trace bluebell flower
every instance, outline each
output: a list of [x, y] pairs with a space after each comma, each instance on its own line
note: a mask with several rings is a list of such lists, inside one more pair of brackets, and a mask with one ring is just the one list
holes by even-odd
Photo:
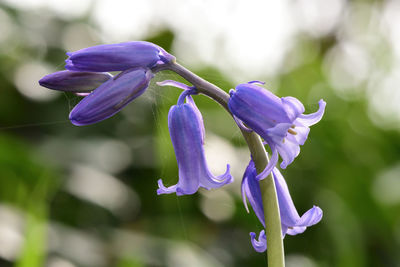
[[[283, 238], [286, 234], [291, 235], [296, 235], [305, 231], [307, 227], [314, 225], [322, 219], [323, 212], [319, 207], [314, 206], [300, 217], [294, 205], [284, 178], [277, 168], [272, 169], [272, 175], [275, 184], [279, 206], [281, 221], [282, 232]], [[243, 201], [246, 209], [249, 212], [246, 199], [247, 198], [251, 206], [262, 225], [265, 229], [265, 224], [264, 211], [259, 181], [256, 177], [258, 175], [253, 161], [251, 160], [244, 174], [241, 187]], [[250, 233], [252, 245], [257, 252], [264, 252], [267, 248], [265, 231], [262, 230], [257, 241], [255, 232]]]
[[39, 80], [39, 84], [44, 87], [51, 89], [65, 91], [70, 92], [81, 93], [90, 92], [114, 76], [110, 75], [112, 74], [101, 72], [89, 72], [71, 71], [65, 70], [63, 71], [59, 71], [45, 76]]
[[226, 173], [219, 176], [214, 176], [210, 171], [207, 165], [203, 147], [204, 141], [204, 130], [203, 119], [190, 94], [195, 93], [195, 89], [185, 86], [181, 86], [175, 82], [175, 86], [188, 89], [183, 92], [179, 98], [177, 105], [171, 106], [168, 116], [168, 126], [178, 165], [179, 173], [179, 180], [177, 184], [169, 187], [165, 187], [161, 179], [158, 182], [159, 189], [157, 191], [158, 194], [163, 194], [176, 193], [178, 195], [183, 195], [194, 194], [201, 187], [208, 189], [214, 188], [218, 188], [233, 181], [233, 179], [230, 173], [230, 167], [228, 163]]
[[86, 48], [73, 52], [69, 52], [66, 54], [70, 57], [66, 60], [66, 69], [76, 71], [108, 72], [111, 71], [123, 71], [135, 67], [145, 67], [150, 68], [154, 67], [158, 64], [163, 64], [175, 59], [172, 55], [168, 54], [164, 49], [152, 43], [141, 41], [134, 41], [130, 42], [127, 42], [115, 44], [108, 44], [95, 46]]
[[142, 94], [149, 85], [151, 79], [154, 76], [150, 69], [139, 67], [137, 68], [129, 69], [106, 81], [79, 102], [72, 110], [69, 116], [70, 120], [73, 124], [78, 126], [92, 124], [106, 119], [112, 116], [119, 111], [130, 102]]
[[255, 82], [237, 85], [236, 90], [230, 90], [230, 98], [228, 106], [233, 115], [244, 123], [246, 127], [251, 129], [261, 136], [270, 147], [272, 152], [271, 160], [263, 172], [256, 177], [259, 179], [263, 179], [269, 174], [278, 161], [278, 153], [282, 159], [280, 166], [284, 169], [297, 157], [300, 151], [300, 145], [304, 144], [308, 135], [310, 126], [318, 122], [323, 116], [326, 104], [322, 99], [319, 102], [319, 111], [307, 115], [303, 114], [305, 110], [303, 104], [297, 99], [293, 97], [284, 97], [280, 98], [264, 88], [254, 84]]

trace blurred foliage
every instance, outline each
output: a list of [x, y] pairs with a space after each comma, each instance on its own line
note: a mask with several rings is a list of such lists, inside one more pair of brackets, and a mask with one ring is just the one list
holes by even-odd
[[[182, 266], [179, 261], [186, 257], [196, 262], [193, 266], [266, 266], [265, 255], [254, 252], [247, 232], [261, 230], [255, 215], [246, 213], [239, 195], [238, 186], [226, 189], [233, 198], [234, 213], [226, 220], [214, 221], [206, 216], [202, 204], [207, 195], [204, 191], [191, 196], [156, 195], [157, 181], [160, 177], [168, 185], [175, 184], [178, 176], [175, 158], [167, 127], [168, 109], [176, 102], [179, 92], [176, 88], [155, 86], [155, 80], [144, 95], [115, 116], [101, 123], [85, 127], [74, 127], [67, 119], [68, 111], [79, 101], [79, 97], [63, 93], [48, 101], [36, 101], [20, 93], [15, 85], [14, 72], [27, 58], [42, 62], [56, 69], [62, 69], [65, 50], [55, 42], [71, 21], [54, 17], [50, 19], [52, 31], [41, 32], [47, 42], [44, 49], [30, 40], [21, 21], [26, 12], [0, 4], [0, 8], [14, 20], [17, 38], [0, 45], [0, 246], [13, 242], [9, 249], [0, 249], [0, 265], [25, 267], [96, 266], [136, 267], [143, 266]], [[334, 36], [319, 38], [299, 35], [299, 40], [286, 60], [289, 66], [291, 55], [300, 54], [308, 60], [275, 76], [272, 85], [266, 84], [281, 96], [292, 95], [304, 102], [307, 113], [315, 111], [320, 97], [328, 103], [324, 119], [312, 128], [309, 139], [302, 148], [301, 154], [289, 168], [283, 171], [298, 210], [301, 214], [315, 204], [324, 210], [324, 219], [298, 237], [285, 237], [285, 250], [289, 262], [295, 262], [294, 266], [400, 266], [400, 202], [386, 203], [380, 201], [379, 191], [375, 191], [377, 177], [399, 163], [400, 149], [399, 131], [381, 129], [373, 124], [367, 114], [367, 101], [362, 92], [348, 98], [337, 93], [322, 71], [326, 54], [338, 41]], [[195, 100], [203, 114], [207, 131], [222, 138], [239, 151], [245, 144], [228, 114], [215, 103], [203, 96], [196, 96]], [[227, 91], [235, 86], [230, 78], [214, 67], [202, 65], [193, 70], [199, 75]], [[85, 175], [75, 175], [83, 165], [107, 175], [104, 181], [112, 180], [108, 193], [106, 183], [104, 192], [99, 174], [98, 183], [79, 184], [80, 178], [85, 181]], [[175, 34], [168, 29], [149, 36], [148, 40], [157, 44], [172, 52]], [[157, 76], [157, 80], [175, 79], [183, 82], [176, 75], [166, 72]], [[380, 57], [382, 72], [387, 68], [388, 52]], [[124, 146], [116, 154], [107, 144]], [[122, 195], [127, 197], [113, 206], [113, 201]], [[78, 21], [86, 24], [86, 17]]]

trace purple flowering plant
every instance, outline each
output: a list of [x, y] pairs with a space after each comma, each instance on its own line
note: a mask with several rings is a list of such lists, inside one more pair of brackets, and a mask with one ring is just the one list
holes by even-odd
[[[261, 82], [256, 81], [240, 84], [227, 93], [215, 85], [203, 79], [177, 63], [175, 57], [153, 43], [141, 41], [135, 41], [116, 44], [99, 45], [67, 53], [66, 69], [44, 76], [38, 83], [50, 89], [74, 93], [84, 97], [70, 112], [69, 119], [74, 125], [81, 126], [100, 122], [114, 115], [132, 101], [144, 93], [154, 76], [160, 71], [171, 70], [189, 82], [191, 86], [171, 80], [157, 83], [161, 86], [173, 86], [183, 90], [177, 101], [170, 109], [168, 116], [168, 126], [178, 166], [178, 181], [176, 185], [166, 186], [159, 179], [157, 194], [165, 194], [188, 195], [196, 193], [200, 187], [210, 190], [221, 187], [234, 181], [228, 163], [225, 174], [215, 175], [209, 170], [203, 148], [205, 132], [202, 116], [192, 97], [202, 93], [217, 102], [229, 112], [239, 127], [249, 147], [251, 158], [242, 178], [241, 192], [246, 210], [248, 201], [264, 229], [258, 236], [251, 231], [250, 236], [251, 243], [257, 252], [267, 251], [269, 266], [284, 266], [283, 238], [287, 235], [295, 235], [304, 232], [306, 228], [319, 222], [322, 217], [322, 210], [315, 205], [301, 216], [297, 212], [285, 180], [277, 167], [279, 156], [282, 160], [279, 167], [286, 169], [300, 153], [300, 145], [304, 144], [309, 134], [310, 127], [320, 121], [324, 113], [326, 103], [321, 99], [316, 113], [304, 114], [305, 108], [299, 100], [290, 96], [280, 98], [261, 86]], [[265, 146], [269, 147], [272, 155], [269, 161]], [[120, 71], [114, 76], [108, 72]]]

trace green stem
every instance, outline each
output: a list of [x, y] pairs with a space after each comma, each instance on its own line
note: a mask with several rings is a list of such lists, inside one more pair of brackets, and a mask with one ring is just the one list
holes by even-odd
[[[260, 181], [264, 209], [266, 229], [266, 234], [268, 247], [267, 251], [268, 259], [268, 266], [275, 267], [284, 267], [284, 252], [279, 209], [274, 181], [271, 175]], [[229, 94], [228, 94], [220, 88], [213, 84], [207, 81], [175, 62], [166, 65], [163, 69], [167, 69], [175, 72], [185, 79], [197, 88], [198, 92], [203, 94], [211, 98], [217, 102], [223, 107], [232, 115], [228, 107]], [[248, 132], [241, 130], [244, 137], [247, 143], [258, 173], [261, 173], [268, 163], [268, 159], [267, 154], [260, 138], [255, 132]]]

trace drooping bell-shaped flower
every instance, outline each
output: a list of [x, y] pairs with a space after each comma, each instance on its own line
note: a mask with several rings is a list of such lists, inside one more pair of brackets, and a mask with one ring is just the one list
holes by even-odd
[[69, 117], [71, 122], [77, 126], [92, 124], [108, 118], [114, 115], [130, 102], [142, 94], [149, 85], [150, 81], [154, 76], [150, 69], [138, 67], [123, 72], [105, 82], [80, 101], [71, 111]]
[[130, 42], [127, 42], [115, 44], [108, 44], [95, 46], [86, 48], [73, 52], [69, 52], [66, 54], [70, 57], [66, 60], [66, 64], [65, 68], [69, 70], [80, 71], [107, 72], [110, 71], [122, 71], [136, 67], [144, 67], [151, 68], [155, 66], [159, 63], [165, 63], [175, 59], [172, 55], [168, 54], [164, 49], [152, 43], [141, 41], [134, 41]]
[[[285, 234], [292, 235], [300, 234], [305, 231], [307, 227], [311, 226], [319, 222], [322, 218], [323, 212], [319, 207], [314, 206], [300, 217], [295, 207], [284, 178], [277, 168], [272, 169], [272, 175], [275, 184], [281, 219], [282, 235], [285, 236]], [[256, 178], [257, 172], [253, 161], [251, 160], [244, 174], [241, 187], [243, 201], [247, 211], [249, 212], [246, 199], [247, 198], [255, 213], [261, 223], [265, 229], [265, 222], [263, 205], [261, 192], [259, 182]], [[257, 252], [264, 252], [267, 247], [265, 232], [266, 231], [262, 230], [257, 241], [255, 232], [250, 233], [252, 245]]]
[[[203, 145], [204, 143], [204, 129], [202, 117], [200, 112], [196, 106], [190, 94], [196, 93], [194, 88], [183, 92], [179, 98], [177, 105], [172, 106], [168, 115], [168, 126], [178, 165], [179, 173], [179, 180], [177, 184], [169, 187], [165, 187], [161, 179], [158, 182], [159, 188], [157, 191], [158, 194], [163, 194], [176, 193], [178, 195], [183, 195], [194, 194], [201, 187], [208, 189], [220, 187], [233, 181], [233, 179], [229, 171], [230, 167], [228, 163], [226, 172], [219, 176], [215, 176], [210, 172], [206, 162]], [[185, 104], [185, 98], [187, 101]]]
[[237, 85], [236, 90], [230, 90], [230, 98], [228, 104], [229, 109], [236, 118], [241, 120], [247, 127], [253, 130], [262, 137], [272, 150], [272, 155], [271, 160], [263, 172], [259, 174], [257, 178], [261, 179], [265, 178], [276, 164], [278, 159], [278, 152], [282, 159], [281, 168], [286, 168], [298, 155], [300, 151], [299, 146], [304, 144], [308, 136], [310, 126], [318, 122], [323, 116], [326, 104], [322, 99], [319, 102], [319, 111], [307, 115], [303, 114], [305, 110], [303, 104], [297, 99], [293, 97], [284, 97], [280, 98], [264, 88], [257, 86], [252, 82], [250, 83]]
[[65, 70], [63, 71], [59, 71], [45, 76], [39, 80], [39, 84], [44, 87], [51, 89], [69, 92], [82, 93], [91, 91], [98, 87], [103, 83], [113, 77], [111, 74], [102, 72], [89, 72], [71, 71]]

